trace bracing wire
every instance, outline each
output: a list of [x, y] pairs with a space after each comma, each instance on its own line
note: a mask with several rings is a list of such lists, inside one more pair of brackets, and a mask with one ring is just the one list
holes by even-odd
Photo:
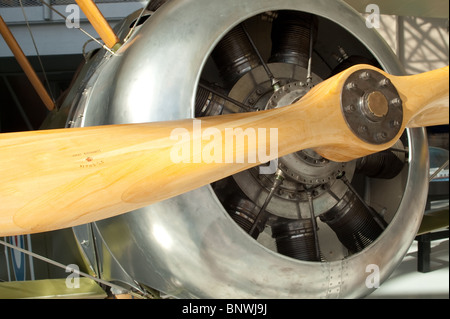
[[26, 23], [27, 27], [29, 33], [35, 50], [37, 55], [37, 58], [39, 62], [48, 90], [49, 93], [54, 104], [55, 104], [55, 100], [52, 92], [48, 78], [44, 68], [43, 63], [40, 56], [39, 51], [37, 47], [36, 42], [33, 35], [27, 16], [23, 5], [22, 0], [18, 0]]
[[125, 42], [130, 38], [139, 22], [144, 13], [149, 6], [152, 0], [148, 0], [146, 6], [145, 4], [143, 8], [140, 13], [140, 14], [136, 20], [135, 21], [132, 28], [131, 29], [125, 38], [124, 41]]
[[[100, 45], [100, 46], [106, 50], [110, 53], [114, 55], [115, 54], [114, 51], [113, 51], [104, 44], [100, 42], [100, 41], [91, 35], [86, 31], [82, 28], [78, 26], [74, 26], [74, 28], [75, 28], [82, 32], [86, 35], [93, 41]], [[40, 3], [44, 5], [57, 14], [66, 21], [67, 17], [57, 10], [51, 5], [48, 4], [42, 0], [38, 0]]]
[[80, 271], [74, 267], [67, 266], [53, 260], [37, 254], [27, 250], [8, 243], [0, 239], [0, 243], [6, 247], [17, 250], [17, 251], [21, 252], [38, 259], [53, 265], [70, 271], [76, 274], [93, 280], [99, 283], [110, 287], [118, 290], [119, 291], [124, 291], [127, 293], [140, 298], [144, 297], [131, 291], [123, 287], [114, 284], [105, 280], [100, 279]]

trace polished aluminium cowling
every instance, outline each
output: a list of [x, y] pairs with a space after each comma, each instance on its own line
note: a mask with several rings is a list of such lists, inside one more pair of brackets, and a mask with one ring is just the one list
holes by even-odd
[[[254, 240], [234, 223], [209, 185], [168, 200], [123, 215], [74, 228], [74, 233], [89, 263], [103, 278], [140, 289], [140, 284], [151, 287], [176, 298], [352, 298], [365, 296], [376, 288], [365, 283], [373, 265], [378, 268], [380, 282], [384, 281], [401, 261], [414, 238], [422, 217], [427, 185], [427, 147], [424, 129], [407, 130], [409, 149], [408, 166], [400, 177], [379, 188], [377, 179], [370, 182], [368, 196], [372, 201], [393, 197], [393, 204], [385, 205], [395, 212], [386, 230], [369, 247], [346, 258], [320, 262], [307, 262], [283, 256]], [[114, 55], [102, 50], [91, 60], [57, 116], [53, 114], [53, 121], [66, 117], [68, 127], [174, 120], [195, 116], [195, 96], [200, 76], [209, 56], [220, 39], [239, 23], [264, 12], [290, 10], [307, 12], [333, 23], [348, 32], [375, 57], [385, 71], [398, 75], [404, 73], [395, 56], [375, 30], [367, 28], [362, 17], [342, 1], [316, 0], [172, 0], [166, 2], [147, 19]], [[122, 40], [139, 13], [134, 13], [115, 29]]]

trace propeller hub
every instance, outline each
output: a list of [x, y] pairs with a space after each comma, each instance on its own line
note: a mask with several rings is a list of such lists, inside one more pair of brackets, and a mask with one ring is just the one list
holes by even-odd
[[367, 143], [378, 145], [386, 143], [397, 137], [402, 126], [403, 118], [403, 103], [396, 89], [389, 79], [379, 72], [369, 69], [364, 69], [356, 71], [348, 77], [344, 85], [341, 96], [341, 107], [342, 113], [347, 124], [354, 134]]
[[364, 105], [368, 107], [367, 108], [371, 115], [377, 118], [382, 118], [387, 115], [389, 108], [388, 102], [385, 96], [379, 91], [375, 91], [370, 93], [365, 97], [365, 100]]

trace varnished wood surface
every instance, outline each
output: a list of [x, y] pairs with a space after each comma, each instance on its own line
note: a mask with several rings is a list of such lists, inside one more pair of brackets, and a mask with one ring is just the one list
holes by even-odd
[[[347, 70], [313, 88], [307, 95], [293, 105], [267, 111], [235, 114], [207, 118], [143, 124], [116, 125], [0, 134], [0, 162], [0, 236], [40, 232], [74, 226], [110, 217], [140, 208], [194, 189], [260, 164], [249, 160], [262, 148], [270, 155], [268, 147], [276, 147], [278, 157], [303, 149], [313, 148], [327, 158], [336, 161], [346, 161], [386, 149], [393, 145], [402, 133], [403, 127], [396, 138], [386, 144], [374, 145], [364, 142], [352, 133], [344, 120], [340, 107], [340, 95], [343, 85], [348, 75], [361, 68], [374, 68], [362, 64]], [[404, 103], [404, 126], [432, 125], [448, 123], [448, 67], [425, 75], [406, 77], [389, 76], [400, 92]], [[266, 133], [266, 138], [258, 139], [256, 144], [246, 143], [236, 148], [236, 139], [245, 134], [247, 129]], [[211, 154], [211, 142], [219, 140], [223, 146], [220, 157], [209, 163], [207, 154]], [[188, 150], [190, 155], [180, 162], [174, 162], [174, 150]], [[275, 146], [268, 143], [270, 128], [278, 131], [278, 142]], [[190, 137], [183, 145], [181, 137], [173, 132], [185, 132]], [[226, 135], [227, 130], [235, 130], [235, 135]], [[227, 163], [226, 156], [230, 156], [233, 152], [231, 163]], [[245, 156], [242, 162], [236, 160], [239, 155]], [[205, 135], [197, 134], [199, 126]]]
[[111, 27], [102, 14], [96, 5], [92, 0], [76, 0], [77, 3], [105, 44], [108, 48], [112, 49], [119, 41], [118, 37], [115, 34]]
[[46, 107], [50, 111], [54, 109], [54, 103], [41, 81], [32, 67], [29, 61], [26, 57], [13, 35], [9, 29], [1, 16], [0, 17], [0, 33], [15, 57], [17, 61]]

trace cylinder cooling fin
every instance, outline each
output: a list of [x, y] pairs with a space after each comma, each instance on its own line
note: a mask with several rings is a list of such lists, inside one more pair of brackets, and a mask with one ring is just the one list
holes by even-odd
[[373, 241], [377, 239], [384, 229], [383, 224], [380, 225], [373, 216], [374, 213], [372, 208], [365, 205], [363, 203], [351, 190], [348, 190], [342, 199], [331, 209], [327, 212], [321, 215], [320, 219], [328, 225], [336, 234], [339, 240], [350, 252], [355, 253], [361, 251], [366, 247], [370, 245]]
[[312, 261], [320, 261], [320, 255], [316, 254], [318, 248], [315, 239], [314, 233], [316, 230], [311, 220], [312, 219], [305, 219], [291, 220], [274, 224], [272, 228], [272, 236], [275, 237], [277, 250], [280, 254], [301, 260]]
[[[349, 162], [339, 163], [324, 158], [312, 149], [305, 149], [278, 159], [275, 173], [262, 174], [258, 166], [196, 190], [134, 212], [95, 223], [99, 239], [123, 270], [137, 282], [177, 298], [343, 298], [361, 297], [373, 291], [365, 286], [367, 264], [378, 264], [382, 283], [400, 262], [413, 240], [423, 212], [417, 209], [425, 205], [424, 190], [426, 178], [426, 164], [420, 154], [426, 146], [423, 130], [415, 129], [406, 132], [395, 146], [389, 150]], [[395, 74], [403, 73], [399, 63], [375, 30], [366, 28], [363, 19], [343, 2], [326, 0], [304, 1], [197, 0], [193, 1], [151, 1], [151, 16], [139, 27], [138, 36], [129, 39], [134, 42], [109, 62], [108, 71], [98, 68], [89, 104], [83, 105], [84, 125], [90, 125], [198, 118], [284, 107], [302, 98], [313, 87], [339, 71], [359, 63], [373, 64]], [[100, 106], [106, 100], [111, 102], [107, 108]]]
[[269, 58], [269, 62], [277, 62], [295, 64], [306, 69], [308, 65], [310, 42], [315, 40], [314, 34], [317, 33], [317, 20], [314, 15], [297, 11], [278, 11], [276, 17], [273, 22], [271, 37], [272, 42], [271, 57]]

